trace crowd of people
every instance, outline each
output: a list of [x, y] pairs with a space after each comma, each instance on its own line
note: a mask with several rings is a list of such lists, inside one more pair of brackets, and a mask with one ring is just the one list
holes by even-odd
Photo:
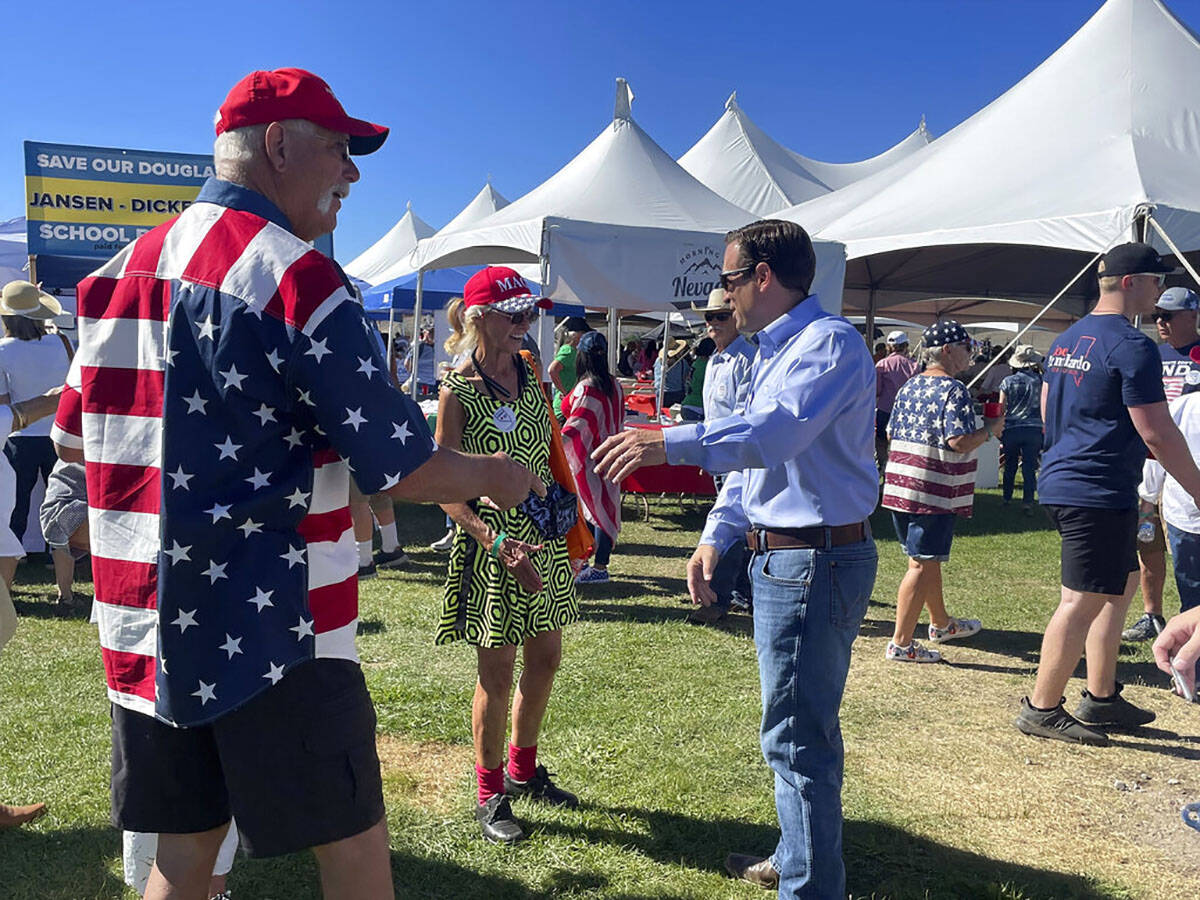
[[[940, 655], [913, 638], [924, 608], [930, 644], [972, 637], [983, 623], [948, 614], [941, 584], [957, 520], [971, 514], [979, 447], [999, 436], [1005, 453], [1004, 501], [1023, 467], [1026, 511], [1037, 496], [1062, 538], [1061, 600], [1045, 631], [1035, 686], [1017, 710], [1016, 727], [1030, 736], [1102, 746], [1110, 729], [1141, 727], [1154, 715], [1122, 698], [1115, 663], [1127, 609], [1142, 576], [1134, 536], [1161, 505], [1184, 610], [1169, 622], [1148, 605], [1156, 662], [1190, 692], [1200, 651], [1200, 408], [1195, 293], [1161, 289], [1169, 268], [1147, 244], [1121, 244], [1100, 260], [1098, 305], [1054, 342], [1047, 357], [1019, 346], [988, 381], [982, 426], [966, 383], [972, 340], [956, 321], [938, 321], [923, 332], [920, 361], [909, 358], [907, 334], [893, 331], [878, 363], [855, 328], [810, 293], [817, 264], [810, 237], [794, 222], [759, 220], [727, 234], [719, 288], [699, 307], [707, 330], [687, 379], [671, 381], [688, 346], [626, 346], [617, 370], [650, 373], [687, 414], [670, 429], [624, 429], [625, 404], [604, 337], [580, 319], [564, 323], [562, 346], [546, 373], [524, 345], [541, 300], [513, 269], [489, 265], [470, 279], [450, 321], [453, 364], [438, 388], [424, 368], [433, 357], [431, 332], [409, 357], [422, 394], [439, 396], [435, 435], [398, 380], [344, 273], [308, 242], [331, 230], [358, 170], [352, 157], [380, 149], [388, 129], [347, 115], [326, 83], [302, 69], [253, 72], [232, 88], [217, 114], [213, 176], [184, 214], [142, 236], [78, 285], [78, 349], [34, 326], [53, 313], [53, 299], [25, 282], [5, 287], [0, 313], [13, 345], [0, 341], [0, 424], [15, 462], [0, 461], [0, 498], [19, 500], [22, 470], [46, 477], [45, 537], [66, 562], [89, 549], [112, 723], [112, 821], [126, 833], [126, 873], [149, 899], [222, 896], [233, 845], [259, 857], [312, 848], [325, 896], [370, 900], [394, 896], [373, 707], [356, 655], [359, 575], [398, 558], [393, 501], [439, 503], [448, 517], [448, 571], [434, 642], [474, 646], [477, 674], [471, 716], [477, 790], [474, 814], [483, 838], [509, 844], [526, 836], [511, 800], [577, 807], [580, 798], [556, 783], [538, 748], [562, 653], [562, 630], [579, 617], [578, 584], [604, 582], [621, 525], [619, 484], [642, 466], [695, 465], [716, 476], [719, 492], [685, 570], [695, 623], [712, 625], [735, 606], [751, 611], [762, 695], [761, 749], [774, 777], [780, 839], [770, 856], [730, 853], [728, 872], [786, 897], [844, 897], [840, 707], [853, 645], [875, 585], [878, 553], [868, 517], [883, 504], [907, 559], [887, 660], [933, 663]], [[1153, 313], [1180, 359], [1168, 358], [1129, 319]], [[1067, 680], [1085, 655], [1088, 685], [1073, 713], [1063, 707]], [[0, 647], [16, 627], [5, 567], [0, 580]], [[0, 825], [21, 824], [44, 810], [0, 805]], [[372, 516], [380, 527], [384, 559], [371, 555]]]

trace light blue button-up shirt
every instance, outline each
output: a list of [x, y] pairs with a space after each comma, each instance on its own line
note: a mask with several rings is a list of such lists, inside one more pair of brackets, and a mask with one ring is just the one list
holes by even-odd
[[864, 340], [845, 319], [824, 311], [813, 294], [760, 331], [744, 408], [722, 419], [664, 429], [667, 462], [699, 466], [713, 473], [730, 473], [707, 522], [700, 541], [723, 551], [751, 527], [775, 529], [846, 525], [866, 520], [878, 499], [878, 475], [874, 460], [875, 370]]
[[715, 352], [710, 356], [705, 373], [703, 389], [703, 404], [705, 421], [712, 421], [729, 415], [742, 406], [749, 387], [749, 373], [756, 349], [740, 334], [723, 350]]

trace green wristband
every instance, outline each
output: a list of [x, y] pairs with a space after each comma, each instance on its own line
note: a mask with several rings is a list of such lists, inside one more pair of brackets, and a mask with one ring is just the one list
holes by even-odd
[[500, 531], [490, 549], [490, 555], [494, 558], [499, 558], [499, 549], [504, 540], [508, 537], [505, 531]]

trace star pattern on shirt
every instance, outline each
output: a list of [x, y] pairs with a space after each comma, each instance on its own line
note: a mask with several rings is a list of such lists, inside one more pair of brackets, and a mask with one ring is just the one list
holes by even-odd
[[969, 393], [961, 383], [951, 378], [917, 375], [903, 385], [897, 395], [889, 425], [891, 439], [944, 449], [946, 439], [974, 431], [974, 412]]
[[218, 649], [224, 650], [228, 655], [230, 661], [234, 655], [243, 653], [240, 646], [242, 639], [241, 637], [233, 638], [230, 634], [226, 633], [225, 638], [225, 643], [219, 645]]
[[400, 440], [402, 446], [406, 444], [408, 439], [411, 435], [407, 421], [400, 423], [393, 423], [394, 429], [391, 438]]

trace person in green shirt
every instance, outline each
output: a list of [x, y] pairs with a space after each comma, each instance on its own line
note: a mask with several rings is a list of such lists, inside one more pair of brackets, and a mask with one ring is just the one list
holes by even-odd
[[547, 368], [547, 372], [554, 386], [553, 404], [557, 413], [561, 408], [562, 400], [577, 384], [576, 358], [577, 354], [576, 349], [579, 341], [585, 333], [592, 330], [583, 317], [573, 316], [566, 318], [562, 324], [563, 341], [555, 355], [554, 359]]
[[699, 341], [694, 349], [695, 358], [693, 362], [689, 392], [681, 402], [681, 417], [683, 421], [700, 421], [704, 419], [703, 396], [703, 389], [707, 364], [716, 347], [715, 342], [708, 336]]

